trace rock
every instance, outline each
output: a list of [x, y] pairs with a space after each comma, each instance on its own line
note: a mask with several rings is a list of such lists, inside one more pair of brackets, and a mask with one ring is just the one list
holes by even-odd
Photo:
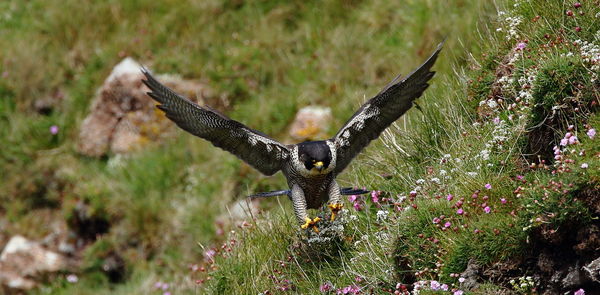
[[41, 277], [51, 273], [66, 269], [69, 263], [65, 257], [57, 253], [44, 249], [39, 243], [28, 240], [21, 236], [14, 236], [9, 241], [0, 255], [0, 284], [10, 289], [27, 290], [34, 288], [37, 284], [35, 278]]
[[466, 270], [459, 276], [465, 279], [462, 283], [460, 283], [461, 288], [463, 288], [469, 290], [477, 288], [479, 285], [478, 281], [479, 279], [479, 275], [481, 271], [481, 267], [477, 262], [477, 261], [473, 259], [469, 260]]
[[332, 119], [331, 109], [327, 107], [313, 106], [307, 106], [298, 111], [290, 128], [290, 136], [294, 139], [300, 141], [321, 139], [325, 137]]
[[572, 289], [577, 288], [583, 285], [588, 281], [578, 260], [575, 264], [569, 267], [564, 278], [562, 279], [561, 283], [563, 289]]
[[588, 277], [592, 280], [598, 283], [600, 283], [600, 257], [596, 259], [585, 265], [583, 269]]
[[[169, 120], [165, 118], [164, 114], [155, 108], [155, 102], [145, 94], [150, 90], [142, 83], [143, 75], [140, 70], [141, 65], [130, 58], [126, 58], [116, 66], [98, 91], [92, 103], [90, 114], [85, 118], [81, 124], [77, 148], [80, 153], [89, 156], [102, 156], [110, 151], [114, 153], [127, 153], [141, 148], [145, 143], [158, 140], [171, 133], [175, 125]], [[229, 105], [224, 95], [216, 99], [209, 88], [198, 82], [183, 80], [175, 76], [167, 75], [157, 75], [160, 81], [177, 92], [199, 103], [204, 103], [209, 100], [212, 107], [222, 111]]]

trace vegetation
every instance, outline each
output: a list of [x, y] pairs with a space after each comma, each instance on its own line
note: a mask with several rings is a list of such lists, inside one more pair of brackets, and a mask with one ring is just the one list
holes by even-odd
[[[41, 294], [180, 294], [371, 293], [399, 293], [416, 288], [426, 292], [457, 293], [464, 290], [461, 275], [471, 263], [490, 269], [512, 264], [498, 276], [488, 275], [475, 292], [495, 294], [502, 292], [527, 293], [545, 289], [543, 282], [524, 279], [536, 270], [518, 262], [538, 252], [550, 235], [598, 224], [597, 198], [600, 188], [600, 144], [594, 130], [600, 129], [598, 79], [600, 52], [599, 4], [527, 0], [487, 2], [473, 0], [435, 1], [177, 1], [26, 1], [11, 0], [0, 3], [1, 60], [0, 101], [2, 183], [0, 187], [0, 247], [11, 235], [20, 234], [39, 241], [53, 232], [52, 224], [74, 228], [76, 209], [84, 204], [96, 231], [86, 237], [76, 284], [67, 280], [67, 272], [35, 291]], [[299, 108], [313, 103], [332, 107], [336, 129], [368, 98], [399, 73], [406, 74], [420, 64], [443, 38], [447, 41], [435, 68], [439, 72], [417, 106], [367, 149], [340, 178], [341, 184], [376, 190], [369, 196], [352, 196], [345, 205], [341, 238], [307, 247], [306, 232], [299, 232], [288, 201], [283, 198], [261, 202], [264, 212], [245, 223], [227, 226], [219, 217], [227, 214], [227, 206], [253, 192], [283, 189], [286, 185], [282, 176], [265, 178], [234, 157], [183, 132], [169, 142], [152, 144], [134, 155], [111, 155], [98, 159], [81, 156], [75, 150], [79, 126], [97, 89], [115, 64], [128, 55], [155, 70], [205, 80], [220, 93], [228, 94], [232, 108], [227, 115], [284, 141], [288, 125]], [[32, 106], [45, 97], [59, 102], [42, 114]]]

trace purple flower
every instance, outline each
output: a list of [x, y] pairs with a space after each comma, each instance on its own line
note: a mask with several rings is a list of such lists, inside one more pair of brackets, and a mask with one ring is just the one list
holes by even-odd
[[322, 284], [319, 288], [320, 291], [324, 293], [327, 292], [332, 291], [334, 287], [330, 282], [325, 282], [327, 283]]
[[212, 249], [208, 249], [210, 250], [205, 251], [204, 255], [207, 260], [213, 260], [213, 258], [216, 253], [216, 251]]
[[430, 283], [430, 289], [434, 291], [440, 290], [441, 285], [438, 281], [432, 280]]
[[491, 212], [491, 208], [488, 206], [487, 205], [484, 209], [485, 213], [489, 213], [488, 214]]
[[350, 195], [348, 198], [349, 201], [351, 202], [355, 202], [358, 198], [358, 196], [356, 195]]
[[371, 194], [371, 198], [374, 203], [379, 203], [379, 198], [380, 192], [378, 191], [372, 191]]
[[489, 190], [492, 188], [492, 185], [488, 183], [487, 184], [486, 183], [484, 187]]
[[464, 210], [461, 208], [459, 208], [456, 212], [456, 214], [461, 215], [465, 214], [464, 213]]
[[54, 135], [58, 134], [59, 131], [59, 127], [56, 125], [52, 125], [49, 129], [49, 130], [52, 135]]
[[448, 194], [446, 197], [447, 200], [450, 201], [453, 199], [453, 195], [452, 194]]
[[449, 288], [447, 284], [442, 284], [440, 288], [440, 289], [444, 291], [448, 291]]
[[498, 124], [500, 123], [500, 118], [499, 117], [495, 117], [493, 120], [493, 123], [497, 125]]
[[354, 209], [357, 211], [361, 211], [362, 209], [362, 207], [360, 203], [359, 202], [355, 202], [353, 205]]
[[453, 294], [454, 295], [462, 295], [465, 293], [461, 290], [456, 290], [458, 291], [454, 291]]
[[446, 228], [450, 227], [451, 225], [451, 221], [450, 223], [449, 221], [445, 223], [444, 226]]
[[441, 222], [441, 219], [437, 217], [433, 218], [432, 222], [435, 224], [437, 224]]
[[596, 134], [596, 130], [592, 128], [588, 130], [586, 134], [587, 134], [590, 139], [593, 139], [594, 138]]
[[502, 204], [506, 204], [507, 202], [507, 200], [505, 198], [501, 198], [500, 200]]
[[352, 285], [348, 286], [343, 288], [344, 289], [338, 290], [337, 294], [357, 294], [360, 292], [360, 288], [356, 285]]
[[66, 278], [69, 283], [74, 283], [78, 282], [78, 278], [77, 275], [73, 274], [71, 274], [66, 277]]
[[568, 138], [568, 143], [571, 144], [575, 144], [579, 141], [578, 140], [576, 136], [572, 136]]
[[519, 50], [523, 50], [526, 46], [527, 44], [523, 42], [521, 42], [517, 44], [516, 48]]
[[584, 288], [583, 290], [582, 288], [574, 292], [574, 295], [585, 295], [585, 293]]

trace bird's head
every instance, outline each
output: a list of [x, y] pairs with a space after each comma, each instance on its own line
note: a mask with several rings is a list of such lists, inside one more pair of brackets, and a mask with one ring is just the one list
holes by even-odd
[[300, 162], [301, 166], [312, 174], [324, 174], [329, 173], [331, 169], [328, 169], [332, 161], [332, 155], [329, 147], [325, 141], [313, 141], [311, 142], [306, 142], [298, 144], [298, 158]]

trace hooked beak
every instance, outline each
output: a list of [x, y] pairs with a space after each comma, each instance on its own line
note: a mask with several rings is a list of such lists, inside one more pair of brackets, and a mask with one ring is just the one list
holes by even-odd
[[315, 163], [314, 166], [318, 171], [321, 171], [323, 169], [323, 165], [324, 165], [322, 161], [319, 161]]

